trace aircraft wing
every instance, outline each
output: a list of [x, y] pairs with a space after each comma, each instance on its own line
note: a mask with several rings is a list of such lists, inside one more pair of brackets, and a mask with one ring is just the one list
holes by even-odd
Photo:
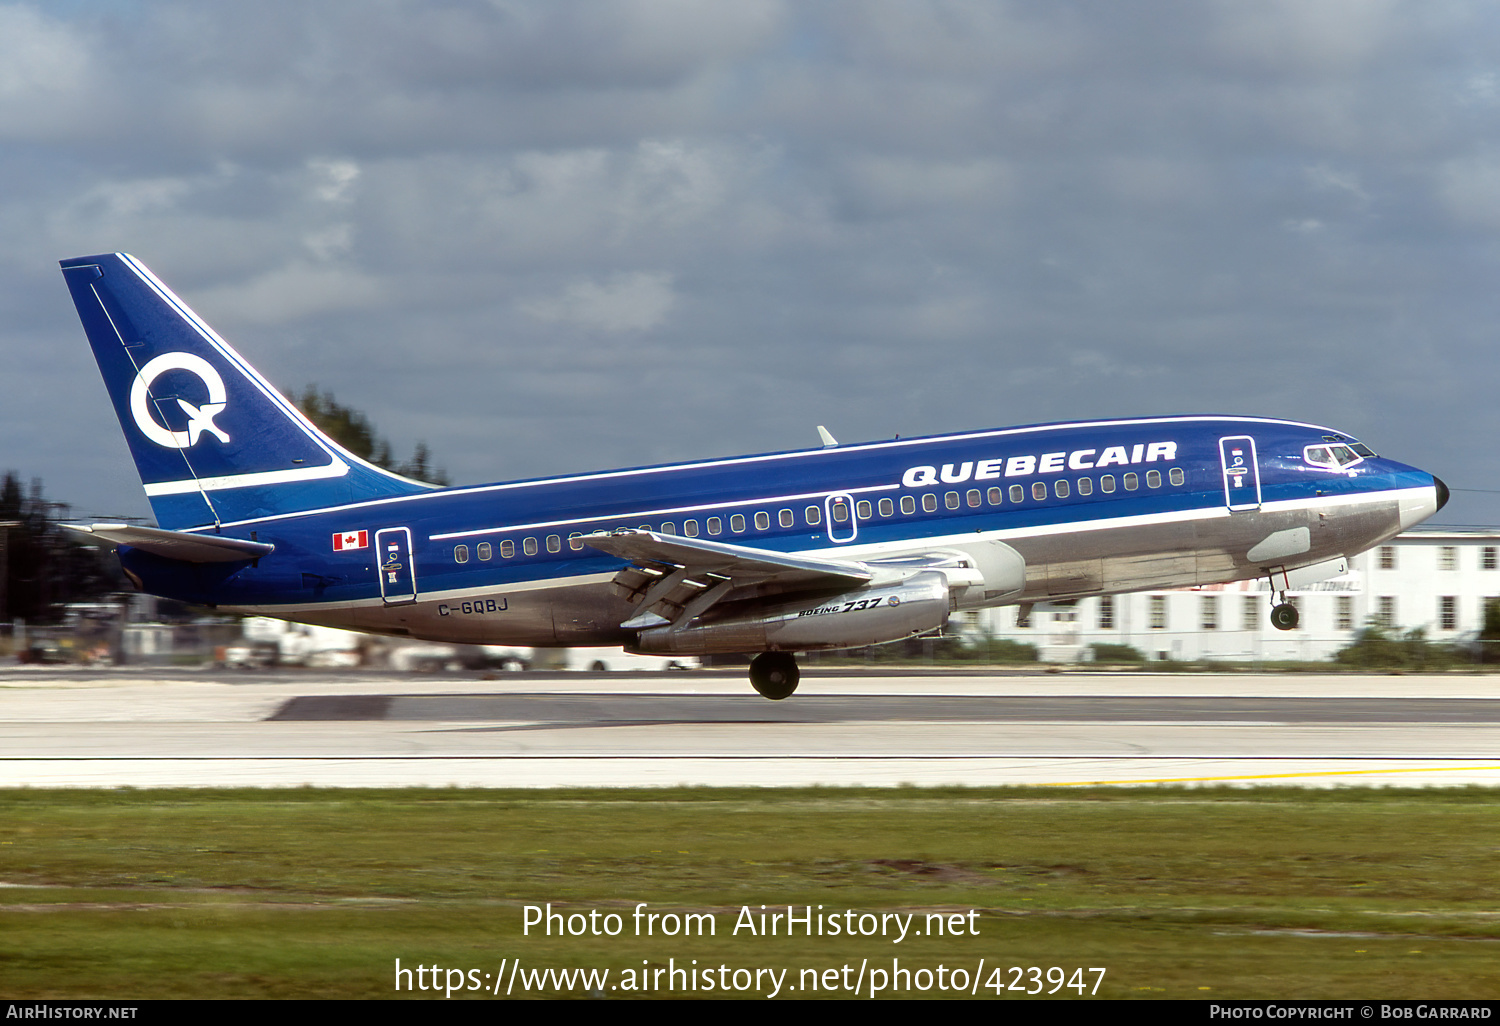
[[70, 530], [146, 551], [159, 556], [191, 563], [211, 563], [255, 560], [271, 553], [276, 547], [271, 544], [213, 535], [173, 531], [122, 524], [100, 523], [89, 525], [62, 525]]
[[638, 600], [634, 615], [621, 626], [632, 630], [688, 621], [733, 592], [740, 598], [791, 591], [854, 586], [871, 580], [876, 572], [863, 564], [790, 555], [766, 550], [642, 530], [622, 529], [609, 534], [583, 536], [583, 544], [630, 561], [633, 565], [615, 577], [615, 585]]

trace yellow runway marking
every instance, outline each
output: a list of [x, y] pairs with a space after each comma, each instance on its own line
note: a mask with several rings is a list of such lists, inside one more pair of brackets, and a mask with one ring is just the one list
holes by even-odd
[[1094, 786], [1140, 784], [1195, 783], [1243, 781], [1401, 773], [1440, 773], [1470, 771], [1500, 771], [1500, 764], [1494, 765], [1423, 767], [1331, 771], [1201, 777], [1157, 778], [1054, 782], [1048, 782], [1038, 786]]

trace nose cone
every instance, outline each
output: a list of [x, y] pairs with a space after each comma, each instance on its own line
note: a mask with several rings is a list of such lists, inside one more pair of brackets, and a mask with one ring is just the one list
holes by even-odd
[[1431, 517], [1448, 502], [1450, 495], [1449, 489], [1441, 479], [1432, 476], [1432, 487], [1415, 489], [1400, 499], [1400, 522], [1402, 530], [1406, 530]]

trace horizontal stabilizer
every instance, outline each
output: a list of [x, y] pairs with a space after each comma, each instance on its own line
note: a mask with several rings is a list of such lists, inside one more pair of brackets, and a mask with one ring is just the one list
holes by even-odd
[[122, 524], [101, 523], [90, 525], [63, 525], [69, 529], [121, 545], [125, 545], [166, 558], [192, 563], [217, 563], [255, 560], [270, 554], [276, 548], [272, 544], [220, 536], [173, 531]]

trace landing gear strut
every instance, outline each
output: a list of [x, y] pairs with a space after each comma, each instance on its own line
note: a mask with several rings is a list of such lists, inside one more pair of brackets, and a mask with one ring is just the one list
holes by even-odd
[[793, 654], [780, 652], [765, 652], [751, 660], [749, 675], [752, 685], [759, 694], [770, 700], [783, 700], [795, 692], [800, 679], [800, 672]]

